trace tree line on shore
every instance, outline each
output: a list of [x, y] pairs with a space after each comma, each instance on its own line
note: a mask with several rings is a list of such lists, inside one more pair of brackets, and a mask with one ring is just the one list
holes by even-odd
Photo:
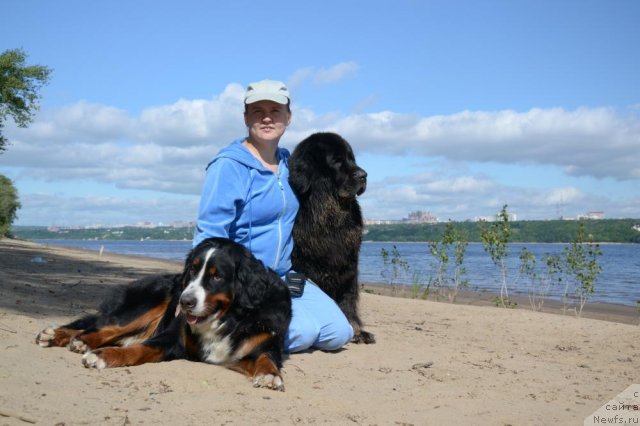
[[[573, 241], [578, 227], [582, 225], [587, 236], [590, 241], [614, 243], [640, 243], [640, 219], [603, 219], [601, 220], [583, 220], [579, 221], [561, 220], [514, 221], [510, 222], [511, 232], [511, 242], [568, 243]], [[373, 225], [367, 226], [365, 240], [372, 241], [421, 242], [438, 240], [445, 230], [447, 223], [440, 223], [436, 224], [407, 224]], [[470, 242], [482, 242], [481, 236], [484, 222], [454, 222], [457, 230], [464, 235], [466, 240]]]

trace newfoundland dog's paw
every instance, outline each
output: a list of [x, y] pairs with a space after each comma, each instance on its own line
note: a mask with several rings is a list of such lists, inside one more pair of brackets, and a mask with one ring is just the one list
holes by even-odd
[[360, 331], [353, 336], [352, 342], [358, 344], [373, 344], [376, 342], [373, 334], [365, 331]]

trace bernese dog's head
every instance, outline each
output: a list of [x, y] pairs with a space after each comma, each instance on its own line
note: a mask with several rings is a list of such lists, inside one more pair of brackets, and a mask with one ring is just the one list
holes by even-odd
[[210, 323], [215, 320], [224, 321], [225, 316], [231, 312], [240, 313], [255, 309], [265, 301], [265, 295], [270, 288], [277, 287], [286, 289], [277, 274], [269, 270], [243, 246], [224, 238], [210, 238], [203, 241], [192, 250], [187, 257], [182, 278], [183, 289], [179, 303], [179, 309], [185, 316], [187, 323], [194, 326]]

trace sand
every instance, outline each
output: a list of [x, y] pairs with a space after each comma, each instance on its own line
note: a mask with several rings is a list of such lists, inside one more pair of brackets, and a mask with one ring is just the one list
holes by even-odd
[[476, 425], [581, 424], [585, 418], [629, 386], [640, 382], [640, 329], [637, 318], [626, 317], [626, 323], [534, 312], [521, 305], [518, 309], [434, 302], [362, 293], [361, 313], [367, 329], [376, 335], [376, 345], [350, 345], [335, 353], [316, 351], [290, 355], [284, 366], [285, 393], [253, 388], [247, 378], [221, 367], [182, 360], [127, 368], [92, 370], [82, 367], [79, 355], [62, 348], [40, 348], [33, 342], [37, 332], [48, 325], [64, 323], [95, 308], [110, 286], [155, 273], [180, 270], [180, 263], [39, 245], [34, 243], [0, 239], [0, 424], [98, 424], [235, 425], [282, 424], [409, 425], [471, 424]]

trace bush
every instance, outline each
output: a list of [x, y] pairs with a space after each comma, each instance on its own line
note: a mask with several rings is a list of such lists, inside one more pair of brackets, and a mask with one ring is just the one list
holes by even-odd
[[602, 256], [602, 252], [599, 245], [588, 241], [586, 233], [584, 228], [584, 224], [579, 224], [575, 240], [569, 247], [565, 247], [564, 252], [564, 260], [563, 271], [567, 278], [563, 299], [565, 304], [565, 309], [570, 297], [570, 288], [573, 287], [573, 292], [579, 299], [579, 307], [576, 314], [580, 316], [585, 305], [590, 296], [595, 292], [595, 286], [598, 276], [602, 269], [602, 265], [598, 261], [598, 257]]
[[512, 232], [509, 222], [509, 217], [507, 211], [506, 203], [496, 218], [497, 220], [489, 225], [483, 224], [481, 231], [481, 239], [484, 249], [491, 257], [494, 264], [500, 268], [502, 280], [498, 306], [509, 307], [513, 306], [509, 300], [507, 274], [507, 267], [506, 260], [508, 256], [509, 250], [508, 244], [511, 238]]
[[11, 236], [11, 225], [17, 216], [16, 213], [21, 206], [19, 201], [17, 192], [11, 180], [0, 174], [0, 237], [6, 237]]
[[[449, 302], [453, 303], [460, 289], [464, 287], [468, 287], [468, 280], [464, 278], [466, 270], [463, 266], [466, 250], [468, 243], [462, 233], [450, 222], [446, 226], [443, 234], [440, 239], [429, 243], [429, 248], [436, 261], [436, 278], [434, 284], [441, 291], [445, 292]], [[449, 260], [453, 258], [453, 267], [450, 272]]]

